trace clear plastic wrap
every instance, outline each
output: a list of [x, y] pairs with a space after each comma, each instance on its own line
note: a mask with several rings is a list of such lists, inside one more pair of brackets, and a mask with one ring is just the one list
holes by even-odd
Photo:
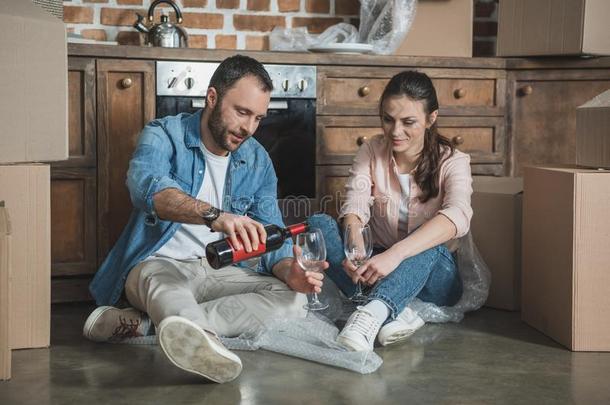
[[409, 31], [415, 16], [417, 4], [417, 0], [361, 0], [360, 15], [359, 42], [373, 45], [373, 52], [380, 54], [391, 54], [400, 46]]

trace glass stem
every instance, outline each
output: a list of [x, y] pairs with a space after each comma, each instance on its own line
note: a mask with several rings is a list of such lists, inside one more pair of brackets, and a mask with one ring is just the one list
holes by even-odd
[[313, 295], [313, 303], [317, 303], [319, 302], [318, 298], [318, 294], [314, 292]]

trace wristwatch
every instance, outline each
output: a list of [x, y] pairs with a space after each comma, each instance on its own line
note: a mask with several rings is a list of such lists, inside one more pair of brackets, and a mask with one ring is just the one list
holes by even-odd
[[212, 223], [219, 217], [222, 212], [223, 211], [213, 206], [210, 206], [210, 208], [202, 212], [201, 216], [206, 226], [208, 226], [211, 230]]

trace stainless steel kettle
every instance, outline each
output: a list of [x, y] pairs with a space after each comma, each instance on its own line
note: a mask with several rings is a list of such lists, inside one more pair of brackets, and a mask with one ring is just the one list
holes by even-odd
[[[177, 24], [181, 24], [183, 20], [181, 11], [175, 3], [171, 0], [155, 0], [150, 6], [148, 10], [148, 14], [146, 19], [137, 13], [137, 20], [133, 26], [139, 31], [146, 34], [146, 45], [158, 47], [167, 47], [171, 48], [188, 47], [188, 34]], [[173, 25], [169, 20], [168, 15], [162, 15], [160, 24], [154, 24], [154, 10], [160, 3], [165, 3], [171, 6], [175, 10], [177, 22]]]

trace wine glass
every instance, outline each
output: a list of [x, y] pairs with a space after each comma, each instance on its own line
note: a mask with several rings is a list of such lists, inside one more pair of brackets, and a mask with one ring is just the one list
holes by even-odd
[[[297, 262], [303, 270], [308, 271], [321, 272], [326, 256], [326, 248], [323, 235], [320, 229], [314, 228], [307, 232], [296, 235], [296, 245], [301, 249], [297, 257]], [[309, 311], [315, 311], [324, 310], [330, 306], [326, 303], [319, 301], [317, 293], [313, 292], [311, 301], [306, 304], [303, 308]]]
[[[344, 238], [344, 250], [346, 257], [352, 264], [358, 268], [368, 260], [372, 254], [372, 235], [369, 225], [354, 224], [346, 226]], [[362, 286], [360, 280], [356, 286], [356, 293], [349, 299], [356, 304], [366, 304], [367, 298], [362, 292]]]

